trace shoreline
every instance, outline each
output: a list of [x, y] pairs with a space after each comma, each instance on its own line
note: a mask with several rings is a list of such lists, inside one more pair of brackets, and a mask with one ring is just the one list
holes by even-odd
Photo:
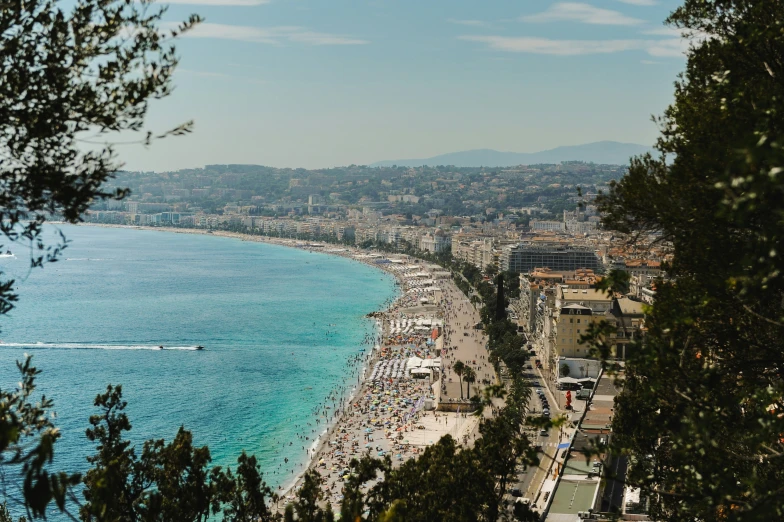
[[[353, 246], [254, 235], [235, 232], [167, 227], [149, 227], [89, 223], [76, 226], [131, 229], [232, 238], [338, 256], [373, 267], [395, 277], [397, 295], [384, 303], [385, 308], [366, 315], [376, 321], [375, 331], [363, 357], [357, 357], [356, 365], [336, 388], [345, 387], [343, 392], [335, 396], [331, 393], [313, 410], [311, 418], [323, 427], [305, 448], [307, 457], [292, 470], [293, 476], [276, 486], [280, 509], [293, 499], [305, 473], [313, 469], [321, 475], [324, 497], [322, 504], [330, 503], [339, 510], [343, 478], [350, 460], [368, 453], [393, 457], [394, 467], [418, 455], [423, 448], [433, 444], [444, 435], [449, 434], [460, 444], [466, 444], [477, 435], [479, 419], [459, 410], [464, 386], [452, 380], [451, 362], [459, 358], [476, 366], [478, 377], [474, 388], [479, 393], [483, 383], [497, 382], [497, 377], [488, 362], [484, 334], [472, 328], [479, 321], [477, 311], [442, 268], [404, 254], [372, 254]], [[430, 360], [430, 380], [426, 385], [422, 379], [409, 378], [407, 362], [411, 359]], [[456, 414], [436, 410], [443, 397], [458, 405]], [[359, 442], [367, 442], [362, 449]], [[426, 399], [430, 407], [423, 406]]]
[[[299, 245], [307, 244], [300, 240], [253, 235], [236, 232], [170, 227], [145, 227], [133, 225], [125, 225], [90, 223], [79, 223], [72, 226], [125, 229], [223, 237], [274, 245], [339, 257], [369, 266], [394, 277], [396, 282], [396, 295], [388, 301], [387, 310], [392, 309], [403, 295], [402, 289], [404, 282], [402, 276], [368, 260], [358, 259], [354, 256], [361, 254], [362, 249], [347, 245], [333, 245], [326, 243], [334, 248], [328, 249], [307, 248]], [[351, 386], [341, 398], [340, 404], [341, 408], [351, 403], [361, 389], [374, 358], [374, 354], [383, 338], [384, 324], [379, 315], [383, 316], [386, 310], [375, 310], [364, 316], [375, 320], [375, 342], [369, 347], [364, 361], [357, 366], [358, 381], [355, 386], [352, 380]], [[302, 470], [289, 480], [281, 481], [278, 487], [277, 493], [282, 499], [294, 489], [307, 471], [312, 468], [315, 457], [323, 450], [325, 441], [332, 435], [342, 419], [338, 416], [330, 420], [308, 448], [308, 456], [302, 463]], [[57, 221], [50, 224], [65, 224]]]

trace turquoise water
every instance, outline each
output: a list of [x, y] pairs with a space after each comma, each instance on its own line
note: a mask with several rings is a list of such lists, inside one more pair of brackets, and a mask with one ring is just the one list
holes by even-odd
[[[166, 233], [154, 231], [62, 226], [71, 243], [60, 262], [30, 272], [24, 249], [14, 248], [17, 259], [0, 259], [2, 270], [21, 278], [17, 284], [21, 299], [16, 309], [0, 320], [0, 386], [7, 390], [19, 380], [13, 362], [29, 352], [40, 370], [40, 390], [53, 398], [63, 436], [57, 447], [57, 469], [82, 472], [93, 449], [84, 436], [94, 397], [109, 384], [122, 384], [135, 442], [153, 437], [171, 440], [180, 424], [193, 431], [196, 444], [209, 444], [215, 464], [232, 466], [243, 449], [258, 456], [268, 484], [284, 484], [299, 472], [316, 428], [312, 411], [338, 386], [356, 382], [357, 369], [349, 362], [358, 355], [376, 325], [363, 316], [384, 306], [395, 294], [394, 280], [385, 273], [351, 260], [283, 247], [212, 236]], [[194, 345], [204, 345], [204, 351], [191, 350]]]

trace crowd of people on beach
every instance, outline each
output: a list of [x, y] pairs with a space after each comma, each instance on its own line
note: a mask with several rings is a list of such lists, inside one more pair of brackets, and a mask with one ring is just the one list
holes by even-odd
[[[476, 425], [467, 422], [467, 413], [443, 413], [432, 410], [445, 395], [448, 400], [458, 400], [457, 381], [452, 366], [459, 358], [476, 370], [478, 384], [494, 382], [493, 368], [488, 361], [482, 332], [473, 329], [478, 317], [476, 311], [450, 280], [423, 283], [427, 268], [416, 264], [378, 264], [360, 255], [358, 259], [396, 275], [400, 291], [396, 299], [386, 302], [384, 311], [368, 315], [377, 319], [380, 331], [365, 337], [361, 351], [347, 361], [348, 384], [336, 385], [322, 402], [313, 407], [311, 420], [297, 426], [297, 441], [281, 442], [281, 447], [299, 443], [304, 458], [298, 462], [282, 462], [275, 474], [285, 499], [292, 500], [300, 479], [306, 469], [313, 469], [321, 475], [324, 498], [336, 508], [342, 499], [342, 485], [350, 472], [349, 465], [352, 459], [367, 454], [377, 457], [389, 457], [395, 466], [417, 456], [423, 448], [437, 441], [441, 434], [449, 432], [457, 436], [459, 431]], [[432, 371], [420, 372], [415, 379], [406, 364], [411, 357], [432, 363]], [[458, 437], [467, 442], [468, 433]], [[352, 256], [354, 252], [347, 250], [343, 255]], [[439, 426], [439, 430], [433, 430], [433, 422]]]

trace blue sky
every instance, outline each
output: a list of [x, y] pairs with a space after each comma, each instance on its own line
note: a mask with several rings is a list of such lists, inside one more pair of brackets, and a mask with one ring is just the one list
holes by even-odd
[[181, 59], [173, 95], [150, 106], [149, 127], [157, 132], [193, 118], [195, 133], [158, 142], [149, 147], [122, 147], [119, 152], [128, 169], [163, 170], [202, 166], [209, 163], [252, 163], [283, 167], [317, 168], [390, 159], [416, 158], [476, 148], [526, 152], [603, 140], [652, 144], [658, 131], [649, 116], [660, 113], [670, 103], [676, 74], [683, 69], [685, 41], [661, 23], [678, 2], [667, 0], [595, 0], [588, 2], [485, 0], [175, 0], [165, 18], [173, 23], [198, 12], [206, 21], [181, 39], [177, 47]]

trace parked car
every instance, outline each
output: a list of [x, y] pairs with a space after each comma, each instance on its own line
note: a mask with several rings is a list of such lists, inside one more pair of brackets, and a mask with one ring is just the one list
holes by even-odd
[[543, 437], [547, 437], [549, 433], [548, 430], [544, 429], [541, 429], [539, 435]]
[[512, 490], [511, 488], [510, 494], [514, 497], [522, 497], [523, 495], [522, 491], [518, 488], [513, 488]]

